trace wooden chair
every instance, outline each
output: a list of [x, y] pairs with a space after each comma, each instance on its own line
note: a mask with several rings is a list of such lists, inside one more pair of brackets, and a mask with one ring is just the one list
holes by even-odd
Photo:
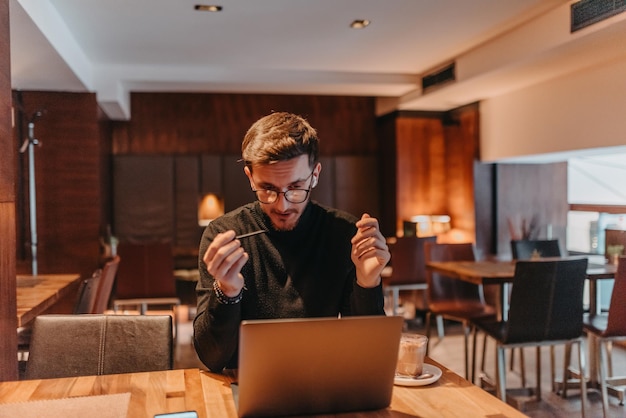
[[80, 286], [77, 301], [73, 313], [76, 314], [82, 314], [93, 313], [97, 297], [99, 287], [102, 276], [102, 269], [97, 269], [92, 275], [91, 277], [83, 279]]
[[[584, 357], [582, 345], [583, 293], [587, 264], [587, 259], [570, 259], [572, 260], [530, 261], [520, 261], [516, 262], [515, 275], [511, 293], [509, 314], [507, 321], [487, 320], [474, 321], [476, 326], [496, 341], [496, 394], [501, 400], [506, 401], [505, 348], [536, 347], [537, 381], [535, 392], [537, 400], [541, 400], [541, 364], [540, 347], [578, 343], [581, 374], [585, 372]], [[586, 379], [580, 379], [582, 409], [584, 414], [586, 399]], [[568, 366], [565, 361], [563, 372], [566, 376]], [[483, 369], [483, 375], [488, 376]]]
[[[611, 354], [609, 350], [610, 342], [626, 340], [626, 285], [626, 257], [622, 256], [619, 260], [609, 307], [608, 313], [597, 315], [588, 314], [583, 317], [583, 328], [589, 336], [589, 344], [595, 344], [596, 362], [599, 366], [600, 374], [600, 382], [603, 406], [603, 413], [606, 418], [608, 414], [608, 391], [618, 397], [620, 405], [624, 405], [624, 400], [626, 380], [626, 376], [612, 376]], [[563, 389], [565, 395], [566, 384]]]
[[[475, 376], [475, 366], [476, 334], [474, 337], [472, 353], [471, 372], [470, 371], [469, 335], [473, 327], [473, 321], [479, 319], [496, 318], [496, 309], [486, 303], [480, 286], [427, 270], [428, 296], [428, 310], [426, 318], [426, 334], [430, 338], [431, 330], [431, 316], [440, 316], [446, 319], [459, 322], [463, 325], [465, 350], [465, 377], [473, 383]], [[471, 261], [475, 260], [473, 244], [469, 243], [454, 244], [450, 243], [442, 244], [428, 242], [424, 245], [426, 262], [435, 261]]]
[[173, 363], [172, 318], [167, 315], [133, 316], [103, 315], [91, 315], [41, 315], [34, 319], [30, 356], [26, 369], [26, 379], [38, 379], [136, 372], [172, 369]]
[[427, 283], [424, 252], [424, 244], [427, 242], [436, 242], [436, 236], [430, 237], [398, 237], [394, 243], [390, 245], [392, 271], [391, 275], [383, 280], [383, 287], [386, 294], [391, 297], [392, 305], [392, 314], [397, 315], [399, 304], [399, 299], [400, 291], [409, 290], [427, 290]]
[[121, 259], [119, 255], [113, 256], [113, 258], [106, 262], [102, 269], [99, 283], [95, 299], [91, 309], [89, 312], [78, 312], [81, 313], [85, 313], [102, 314], [108, 309], [113, 287], [119, 267]]

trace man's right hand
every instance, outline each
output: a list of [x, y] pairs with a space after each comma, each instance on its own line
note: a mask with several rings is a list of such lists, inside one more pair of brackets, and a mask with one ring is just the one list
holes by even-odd
[[229, 297], [236, 297], [241, 291], [244, 286], [244, 279], [240, 271], [247, 261], [249, 256], [241, 246], [240, 241], [235, 239], [236, 234], [234, 230], [230, 230], [219, 234], [214, 238], [203, 257], [203, 261], [206, 263], [208, 272], [213, 276], [223, 293]]

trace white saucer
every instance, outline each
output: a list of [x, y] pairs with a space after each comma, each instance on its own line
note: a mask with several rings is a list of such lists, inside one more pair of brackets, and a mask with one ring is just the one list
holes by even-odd
[[434, 375], [424, 379], [414, 379], [414, 378], [398, 376], [394, 377], [394, 384], [402, 386], [422, 386], [429, 385], [437, 381], [442, 375], [442, 370], [437, 367], [433, 365], [427, 364], [423, 364], [423, 374], [428, 373]]

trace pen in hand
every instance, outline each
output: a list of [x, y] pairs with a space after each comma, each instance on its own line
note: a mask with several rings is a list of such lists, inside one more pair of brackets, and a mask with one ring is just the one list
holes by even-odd
[[268, 230], [264, 229], [263, 230], [259, 230], [252, 232], [239, 235], [236, 236], [235, 239], [239, 239], [248, 237], [268, 232]]

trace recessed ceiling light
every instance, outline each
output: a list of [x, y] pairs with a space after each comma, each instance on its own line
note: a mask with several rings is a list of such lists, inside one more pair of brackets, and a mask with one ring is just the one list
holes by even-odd
[[354, 29], [361, 29], [367, 27], [370, 23], [370, 21], [365, 19], [358, 19], [360, 20], [355, 20], [351, 23], [350, 27]]
[[218, 12], [222, 11], [222, 6], [216, 5], [203, 5], [199, 4], [194, 6], [194, 9], [198, 11]]

